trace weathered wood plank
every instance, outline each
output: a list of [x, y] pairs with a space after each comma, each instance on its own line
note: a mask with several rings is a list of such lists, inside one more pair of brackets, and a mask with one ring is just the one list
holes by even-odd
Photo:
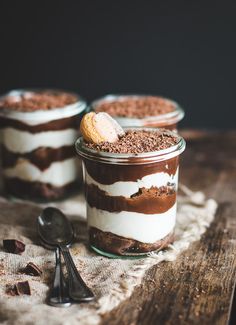
[[115, 310], [104, 316], [102, 324], [114, 325], [119, 324], [141, 324], [145, 325], [160, 324], [228, 324], [236, 276], [236, 205], [235, 201], [236, 195], [236, 132], [220, 133], [205, 133], [189, 131], [185, 133], [185, 138], [189, 136], [191, 140], [188, 144], [188, 148], [182, 161], [181, 181], [192, 188], [198, 190], [202, 190], [208, 195], [215, 198], [220, 204], [215, 220], [211, 226], [199, 242], [195, 243], [173, 263], [164, 263], [151, 269], [140, 287], [136, 288], [130, 299], [124, 302]]

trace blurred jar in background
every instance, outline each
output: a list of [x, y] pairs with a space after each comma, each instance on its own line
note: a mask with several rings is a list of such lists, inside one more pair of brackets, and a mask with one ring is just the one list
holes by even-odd
[[184, 118], [184, 111], [176, 102], [159, 96], [143, 95], [108, 95], [94, 101], [90, 106], [90, 109], [96, 112], [106, 112], [116, 119], [119, 124], [123, 127], [140, 127], [165, 128], [173, 131], [177, 131], [177, 123]]
[[86, 108], [86, 102], [79, 96], [73, 93], [56, 90], [46, 90], [13, 90], [0, 98], [0, 121], [1, 143], [1, 159], [4, 188], [7, 194], [26, 199], [41, 200], [46, 201], [59, 199], [67, 195], [77, 188], [81, 173], [80, 161], [75, 157], [74, 143], [78, 136], [79, 124], [84, 111]]

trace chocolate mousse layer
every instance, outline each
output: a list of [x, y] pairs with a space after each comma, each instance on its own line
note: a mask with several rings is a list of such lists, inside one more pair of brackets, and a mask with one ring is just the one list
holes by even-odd
[[28, 90], [21, 93], [21, 94], [5, 96], [0, 102], [0, 108], [8, 109], [16, 111], [27, 112], [31, 112], [39, 110], [49, 110], [57, 108], [61, 108], [68, 105], [75, 103], [79, 98], [75, 95], [70, 93], [57, 90], [31, 90], [33, 91]]
[[93, 185], [86, 185], [85, 190], [87, 201], [90, 207], [95, 207], [95, 208], [111, 212], [115, 212], [128, 211], [141, 213], [148, 214], [156, 214], [163, 213], [167, 211], [175, 204], [176, 200], [176, 193], [173, 187], [164, 186], [159, 188], [155, 187], [149, 188], [151, 189], [141, 188], [139, 192], [135, 194], [128, 198], [121, 196], [111, 196], [107, 195], [105, 191], [100, 190], [97, 186]]
[[49, 183], [35, 182], [31, 182], [22, 180], [18, 178], [7, 178], [4, 182], [4, 186], [7, 192], [14, 196], [24, 199], [32, 199], [37, 201], [53, 200], [52, 201], [60, 199], [69, 195], [76, 191], [78, 187], [78, 180], [59, 187], [53, 185]]
[[21, 121], [14, 119], [12, 119], [1, 117], [0, 129], [2, 128], [10, 127], [15, 129], [20, 130], [34, 134], [41, 132], [52, 131], [58, 131], [68, 129], [68, 128], [73, 129], [79, 129], [79, 126], [81, 118], [79, 115], [76, 119], [73, 115], [72, 117], [70, 117], [59, 119], [54, 120], [49, 122], [32, 125], [24, 123]]
[[148, 243], [143, 243], [132, 239], [119, 236], [109, 232], [104, 232], [94, 227], [90, 227], [89, 232], [90, 244], [95, 247], [103, 251], [119, 255], [128, 255], [146, 253], [153, 251], [160, 250], [166, 247], [174, 241], [174, 236], [172, 232], [162, 239], [150, 244]]
[[50, 166], [52, 162], [59, 162], [71, 158], [75, 156], [74, 150], [74, 146], [64, 146], [57, 148], [41, 147], [28, 153], [22, 154], [14, 153], [10, 151], [3, 146], [2, 147], [2, 167], [5, 168], [14, 167], [18, 161], [23, 159], [29, 161], [38, 168], [42, 171], [46, 169]]
[[141, 165], [141, 164], [137, 165], [133, 164], [134, 165], [116, 165], [114, 173], [114, 165], [110, 164], [100, 163], [95, 161], [89, 160], [84, 161], [85, 166], [88, 173], [94, 180], [102, 184], [110, 185], [116, 182], [123, 181], [137, 181], [145, 176], [161, 172], [164, 172], [170, 175], [175, 175], [179, 164], [179, 160], [178, 156], [167, 160], [161, 161], [157, 163], [153, 163]]
[[167, 99], [161, 97], [155, 96], [120, 96], [113, 100], [101, 100], [94, 108], [96, 112], [105, 112], [115, 117], [143, 118], [151, 116], [156, 116], [166, 114], [174, 111], [176, 106], [173, 102]]
[[[102, 184], [110, 185], [119, 181], [136, 181], [144, 177], [144, 176], [162, 172], [166, 173], [170, 175], [175, 175], [179, 164], [179, 157], [177, 156], [173, 158], [161, 161], [157, 163], [144, 163], [143, 158], [138, 156], [136, 157], [132, 157], [132, 163], [130, 164], [122, 165], [116, 164], [114, 173], [114, 165], [105, 163], [100, 163], [94, 160], [85, 159], [84, 162], [87, 173], [96, 181]], [[111, 143], [105, 142], [100, 144], [84, 143], [89, 148], [101, 152], [133, 154], [145, 153], [146, 152], [157, 151], [170, 148], [172, 146], [177, 144], [178, 138], [168, 131], [162, 130], [149, 131], [147, 130], [130, 130], [115, 143]]]

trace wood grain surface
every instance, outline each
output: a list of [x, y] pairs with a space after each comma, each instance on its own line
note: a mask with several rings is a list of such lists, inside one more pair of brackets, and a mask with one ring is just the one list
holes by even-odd
[[[219, 206], [216, 217], [213, 223], [200, 241], [195, 243], [174, 262], [166, 262], [152, 268], [147, 274], [141, 286], [136, 288], [131, 297], [110, 313], [103, 316], [102, 325], [123, 325], [182, 324], [221, 325], [228, 324], [231, 310], [236, 276], [236, 131], [220, 132], [214, 132], [185, 130], [181, 132], [187, 141], [187, 148], [182, 157], [181, 166], [180, 181], [194, 190], [201, 190], [208, 196], [218, 200]], [[232, 312], [230, 324], [236, 324], [235, 316]]]

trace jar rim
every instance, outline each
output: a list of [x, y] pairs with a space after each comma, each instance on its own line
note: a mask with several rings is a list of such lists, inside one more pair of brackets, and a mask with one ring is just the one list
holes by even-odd
[[[34, 121], [38, 122], [46, 120], [55, 120], [70, 117], [79, 114], [87, 108], [87, 104], [85, 100], [79, 95], [73, 92], [68, 91], [63, 91], [70, 94], [76, 96], [78, 100], [71, 104], [63, 106], [59, 108], [57, 107], [47, 110], [38, 109], [32, 112], [24, 111], [19, 111], [12, 109], [4, 109], [4, 108], [0, 110], [0, 116], [21, 121]], [[29, 88], [25, 89], [15, 89], [8, 92], [0, 96], [0, 100], [1, 100], [8, 96], [18, 96], [27, 92], [48, 91], [55, 91], [62, 92], [63, 90], [48, 88]]]
[[[79, 137], [76, 142], [75, 146], [77, 154], [83, 158], [110, 164], [128, 165], [133, 164], [137, 165], [138, 164], [154, 163], [160, 161], [167, 160], [175, 157], [181, 154], [185, 150], [186, 144], [185, 140], [179, 135], [168, 130], [165, 131], [173, 135], [178, 138], [177, 144], [166, 149], [155, 151], [135, 154], [133, 153], [124, 154], [118, 153], [113, 153], [101, 151], [97, 151], [89, 148], [84, 145], [83, 137]], [[142, 128], [142, 130], [154, 131], [159, 130], [156, 128]], [[141, 128], [127, 128], [130, 130], [141, 130]]]
[[165, 100], [169, 101], [174, 105], [175, 109], [171, 112], [163, 114], [146, 116], [142, 118], [134, 117], [126, 117], [115, 115], [112, 116], [118, 121], [118, 123], [125, 127], [131, 127], [129, 126], [137, 127], [141, 127], [139, 126], [145, 127], [145, 124], [163, 123], [166, 125], [170, 125], [178, 122], [183, 119], [184, 115], [185, 115], [184, 110], [177, 102], [171, 99], [164, 97], [155, 95], [145, 94], [109, 94], [95, 100], [89, 105], [89, 109], [95, 111], [97, 106], [103, 102], [110, 102], [124, 98], [129, 98], [133, 97], [136, 98], [140, 98], [149, 96], [156, 97], [160, 97]]

